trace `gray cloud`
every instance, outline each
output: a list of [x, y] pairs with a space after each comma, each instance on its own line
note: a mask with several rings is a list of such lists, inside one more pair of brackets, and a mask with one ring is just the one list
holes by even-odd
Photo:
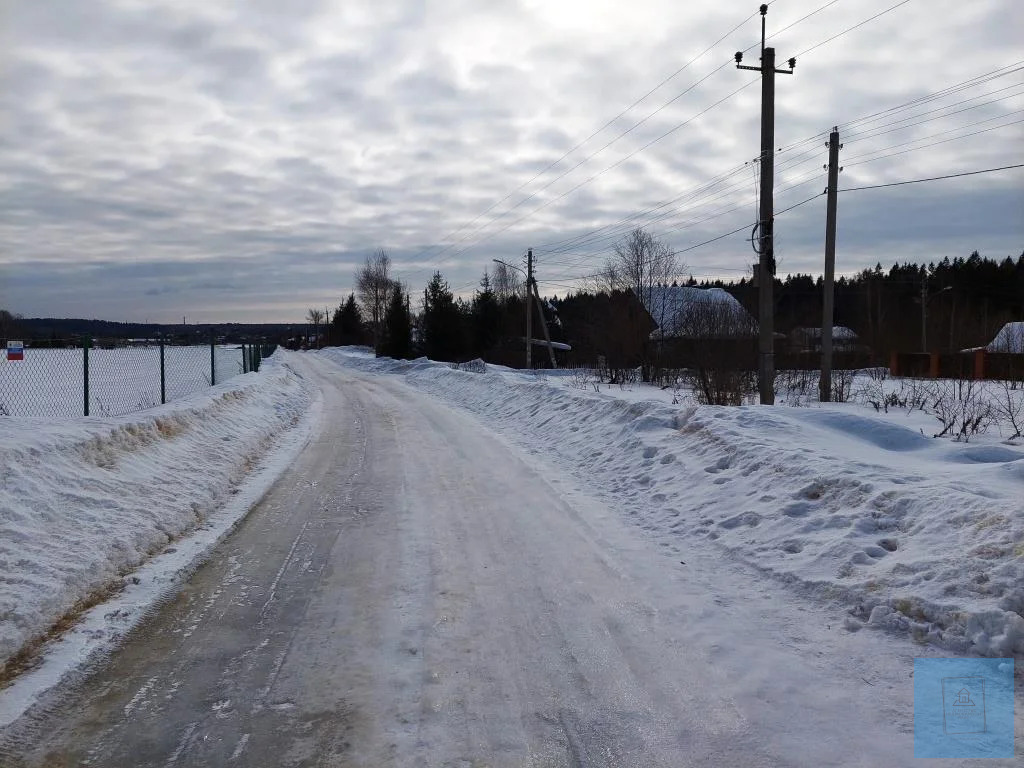
[[[536, 245], [542, 286], [557, 292], [598, 265], [613, 238], [594, 238], [575, 252], [552, 253], [543, 246], [620, 221], [739, 168], [712, 190], [639, 217], [680, 250], [753, 221], [754, 168], [742, 165], [758, 153], [759, 91], [756, 83], [700, 117], [694, 116], [756, 76], [727, 66], [603, 150], [602, 146], [758, 39], [755, 20], [563, 160], [548, 166], [738, 22], [743, 10], [708, 0], [684, 6], [665, 0], [571, 2], [439, 0], [435, 3], [310, 0], [219, 4], [196, 0], [5, 1], [0, 64], [0, 304], [23, 314], [165, 320], [292, 320], [309, 306], [334, 305], [351, 289], [353, 269], [377, 245], [390, 248], [401, 276], [415, 290], [439, 267], [455, 287], [469, 289], [494, 257], [513, 258]], [[1012, 0], [912, 3], [799, 59], [795, 76], [778, 77], [777, 145], [781, 147], [1014, 61], [1024, 10]], [[1020, 172], [844, 195], [841, 200], [839, 270], [851, 271], [880, 262], [982, 253], [1002, 257], [1024, 247], [1024, 183]], [[884, 136], [846, 140], [844, 186], [863, 185], [1006, 164], [1024, 137], [1019, 125], [860, 165], [852, 157], [1024, 109], [1024, 85], [993, 94], [1000, 102]], [[824, 202], [815, 201], [780, 217], [776, 229], [782, 270], [815, 272], [821, 260]], [[805, 199], [823, 188], [824, 135], [778, 156], [777, 211]], [[784, 59], [883, 9], [887, 4], [840, 2], [773, 40]], [[742, 233], [683, 256], [696, 274], [740, 275], [754, 256]], [[769, 12], [769, 30], [782, 28], [810, 9], [780, 1]], [[1020, 73], [938, 102], [934, 107], [1021, 82]]]

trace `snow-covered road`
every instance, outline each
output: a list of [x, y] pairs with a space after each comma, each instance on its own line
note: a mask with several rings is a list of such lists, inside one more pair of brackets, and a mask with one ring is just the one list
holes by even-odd
[[389, 377], [346, 370], [309, 354], [294, 367], [319, 383], [323, 393], [323, 425], [294, 466], [172, 601], [147, 622], [101, 667], [69, 690], [55, 691], [0, 738], [0, 765], [253, 766], [894, 766], [913, 765], [912, 644], [878, 633], [834, 631], [842, 616], [797, 601], [762, 574], [700, 547], [681, 555], [656, 542], [590, 495], [587, 488], [518, 450], [468, 416]]

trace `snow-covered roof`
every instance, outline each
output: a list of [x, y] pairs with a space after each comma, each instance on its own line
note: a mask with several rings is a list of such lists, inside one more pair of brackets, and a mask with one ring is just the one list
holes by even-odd
[[988, 352], [998, 352], [1020, 354], [1024, 354], [1024, 322], [1014, 322], [1006, 323], [993, 340], [986, 348]]
[[645, 308], [659, 327], [650, 336], [655, 337], [727, 337], [756, 335], [757, 323], [735, 297], [722, 288], [701, 288], [689, 286], [664, 286], [645, 290], [640, 298]]

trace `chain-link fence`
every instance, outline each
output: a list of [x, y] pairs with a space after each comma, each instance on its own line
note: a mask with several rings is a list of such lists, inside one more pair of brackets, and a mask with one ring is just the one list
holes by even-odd
[[86, 339], [27, 341], [21, 354], [8, 354], [8, 342], [0, 340], [0, 416], [72, 417], [77, 416], [115, 416], [142, 410], [183, 397], [242, 374], [258, 370], [261, 360], [273, 352], [275, 345], [247, 344], [218, 344], [182, 346], [157, 342], [132, 343]]

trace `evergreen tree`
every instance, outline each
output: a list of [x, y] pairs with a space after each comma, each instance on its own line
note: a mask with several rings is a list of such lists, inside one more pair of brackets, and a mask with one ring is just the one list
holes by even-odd
[[501, 336], [502, 312], [488, 274], [485, 270], [479, 289], [475, 294], [471, 308], [473, 338], [472, 351], [475, 356], [482, 357], [495, 345]]
[[352, 345], [364, 343], [364, 326], [360, 310], [354, 294], [351, 292], [345, 303], [334, 311], [331, 323], [332, 341], [340, 345]]
[[399, 285], [394, 287], [384, 319], [384, 331], [379, 349], [377, 351], [378, 356], [384, 356], [396, 359], [410, 359], [412, 355], [412, 326], [407, 304], [407, 296], [401, 289]]
[[424, 304], [422, 328], [424, 349], [425, 353], [430, 359], [442, 361], [457, 361], [463, 354], [463, 332], [461, 311], [448, 284], [439, 272], [435, 272], [424, 292]]

